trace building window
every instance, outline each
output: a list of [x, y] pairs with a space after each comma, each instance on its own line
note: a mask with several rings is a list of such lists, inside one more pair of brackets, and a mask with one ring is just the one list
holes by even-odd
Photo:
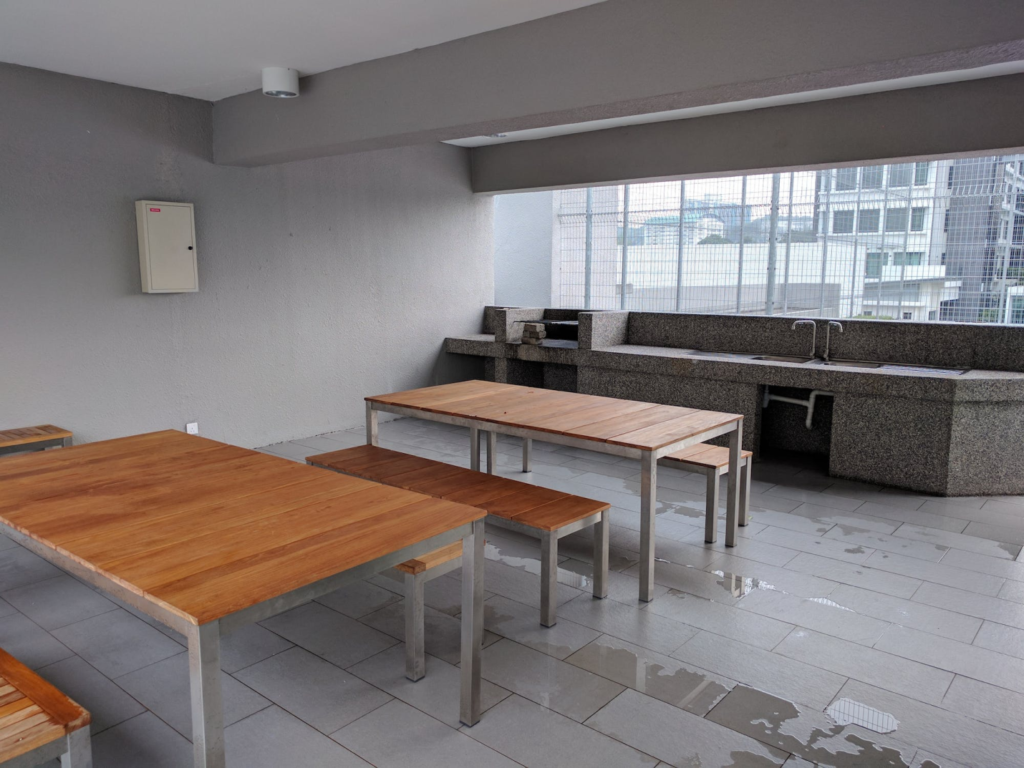
[[930, 163], [924, 162], [919, 162], [915, 164], [914, 181], [914, 186], [923, 186], [927, 185], [929, 181]]
[[911, 230], [917, 232], [923, 231], [925, 227], [925, 220], [927, 212], [927, 208], [923, 207], [915, 207], [912, 209]]
[[883, 182], [884, 166], [870, 166], [862, 169], [861, 185], [863, 189], [881, 189]]
[[923, 255], [921, 252], [893, 252], [892, 257], [892, 264], [895, 266], [917, 266], [921, 264]]
[[890, 166], [889, 175], [889, 187], [906, 187], [910, 186], [913, 174], [913, 164], [899, 164]]
[[853, 232], [854, 228], [854, 210], [846, 211], [834, 211], [833, 218], [832, 232], [838, 234], [848, 234]]
[[880, 209], [869, 209], [867, 210], [861, 210], [859, 216], [858, 231], [863, 233], [870, 232], [878, 232], [880, 223]]
[[912, 312], [903, 312], [902, 317], [905, 320], [912, 320], [913, 316]]
[[835, 180], [835, 189], [838, 191], [844, 191], [855, 190], [857, 187], [857, 178], [858, 168], [841, 168], [837, 170]]
[[908, 222], [908, 208], [891, 208], [886, 211], [885, 220], [885, 232], [903, 232], [907, 230]]
[[872, 317], [874, 313], [873, 312], [872, 310], [865, 310], [862, 314], [866, 317]]
[[880, 277], [882, 267], [887, 264], [887, 255], [881, 252], [868, 252], [866, 258], [865, 273], [867, 277]]

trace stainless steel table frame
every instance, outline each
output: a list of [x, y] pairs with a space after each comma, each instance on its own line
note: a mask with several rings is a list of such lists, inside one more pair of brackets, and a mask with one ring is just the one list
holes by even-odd
[[312, 583], [205, 624], [196, 625], [126, 589], [118, 583], [0, 522], [0, 532], [60, 568], [93, 585], [186, 636], [188, 640], [194, 761], [195, 768], [225, 768], [225, 756], [220, 657], [220, 638], [242, 626], [263, 620], [401, 563], [461, 540], [463, 547], [462, 574], [461, 672], [460, 721], [466, 725], [475, 725], [480, 719], [480, 659], [483, 637], [483, 592], [484, 524], [482, 518], [348, 570]]
[[487, 473], [494, 474], [496, 459], [496, 435], [502, 434], [523, 439], [523, 472], [530, 472], [531, 442], [536, 440], [638, 460], [641, 466], [641, 547], [639, 600], [650, 602], [654, 595], [656, 489], [658, 460], [670, 454], [723, 435], [729, 435], [729, 471], [727, 477], [727, 501], [726, 546], [735, 546], [738, 526], [747, 524], [745, 511], [741, 514], [739, 484], [743, 422], [742, 418], [724, 425], [716, 426], [652, 450], [645, 450], [520, 426], [504, 425], [470, 417], [439, 413], [366, 400], [366, 442], [371, 445], [379, 444], [378, 415], [382, 412], [469, 428], [471, 469], [480, 470], [480, 434], [486, 434]]

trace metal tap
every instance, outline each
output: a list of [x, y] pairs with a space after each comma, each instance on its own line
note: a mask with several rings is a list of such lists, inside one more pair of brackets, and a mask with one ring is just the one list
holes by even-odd
[[812, 327], [812, 337], [811, 358], [816, 358], [816, 334], [817, 326], [815, 321], [807, 319], [802, 319], [794, 322], [791, 329], [794, 330], [800, 325], [805, 324], [810, 324]]
[[827, 362], [829, 361], [831, 332], [833, 327], [837, 328], [839, 333], [843, 333], [843, 327], [841, 323], [837, 321], [829, 321], [827, 326], [826, 343], [823, 361]]

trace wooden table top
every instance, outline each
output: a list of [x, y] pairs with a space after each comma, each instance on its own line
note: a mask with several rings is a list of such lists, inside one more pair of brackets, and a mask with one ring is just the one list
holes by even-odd
[[475, 508], [331, 472], [176, 431], [163, 431], [0, 460], [0, 521], [91, 570], [100, 572], [130, 591], [195, 624], [203, 624], [325, 578], [484, 517], [486, 513]]
[[530, 429], [643, 450], [655, 450], [714, 428], [742, 420], [742, 415], [656, 404], [483, 381], [475, 380], [365, 398], [370, 402]]
[[6, 762], [60, 738], [89, 724], [91, 719], [88, 712], [0, 648], [0, 761]]

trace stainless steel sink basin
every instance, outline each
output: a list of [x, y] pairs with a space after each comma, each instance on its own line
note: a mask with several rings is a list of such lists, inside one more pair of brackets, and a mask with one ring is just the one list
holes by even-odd
[[831, 360], [827, 361], [819, 360], [813, 362], [818, 365], [841, 367], [872, 369], [876, 369], [881, 368], [883, 364], [879, 363], [862, 361], [840, 360]]
[[720, 352], [695, 350], [691, 353], [696, 356], [727, 359], [752, 359], [755, 357], [751, 354], [746, 353]]
[[810, 362], [812, 358], [804, 356], [765, 355], [763, 356], [757, 356], [752, 359], [773, 362], [781, 362], [802, 364]]

